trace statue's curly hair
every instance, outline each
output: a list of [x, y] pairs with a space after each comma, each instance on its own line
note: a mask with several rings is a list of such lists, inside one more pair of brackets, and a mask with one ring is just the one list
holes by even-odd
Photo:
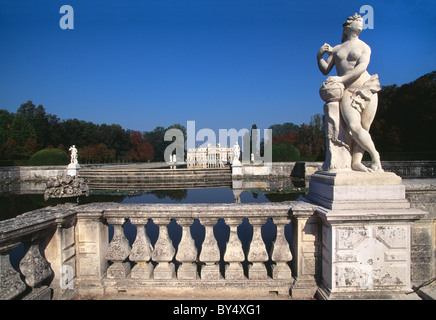
[[352, 16], [348, 17], [346, 21], [343, 24], [343, 26], [344, 28], [350, 25], [352, 22], [363, 18], [358, 14], [356, 13]]
[[346, 37], [345, 33], [345, 29], [351, 25], [351, 23], [359, 19], [363, 19], [362, 18], [359, 14], [356, 13], [352, 16], [348, 17], [346, 21], [343, 23], [343, 27], [344, 31], [342, 35], [342, 38], [341, 42], [344, 42]]

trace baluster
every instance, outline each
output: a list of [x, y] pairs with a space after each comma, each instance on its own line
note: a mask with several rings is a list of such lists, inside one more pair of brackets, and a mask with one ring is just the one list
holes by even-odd
[[40, 240], [37, 235], [32, 235], [30, 238], [30, 244], [25, 240], [25, 247], [26, 253], [22, 260], [20, 261], [19, 266], [21, 272], [25, 277], [25, 281], [30, 287], [35, 288], [40, 287], [41, 283], [45, 280], [52, 276], [53, 272], [51, 269], [49, 264], [46, 260], [41, 254], [40, 249]]
[[285, 237], [284, 232], [285, 227], [289, 222], [288, 217], [278, 217], [272, 219], [275, 224], [277, 228], [277, 233], [276, 238], [272, 245], [272, 259], [276, 264], [272, 266], [274, 279], [292, 279], [292, 273], [290, 268], [287, 262], [292, 260], [292, 255], [290, 250], [289, 245]]
[[20, 275], [12, 266], [10, 262], [10, 258], [9, 254], [12, 249], [19, 245], [17, 244], [10, 245], [6, 247], [2, 247], [0, 250], [0, 300], [9, 300], [14, 298], [26, 290], [26, 284], [20, 279]]
[[125, 278], [130, 272], [131, 267], [129, 262], [123, 262], [129, 255], [131, 248], [127, 239], [124, 234], [123, 227], [126, 220], [125, 218], [107, 218], [108, 223], [113, 225], [114, 229], [114, 234], [112, 240], [109, 245], [106, 256], [107, 260], [111, 260], [113, 263], [107, 270], [107, 278]]
[[268, 279], [267, 269], [266, 268], [264, 262], [268, 261], [268, 253], [266, 249], [265, 244], [262, 238], [261, 231], [261, 226], [266, 223], [267, 218], [249, 218], [249, 222], [253, 227], [253, 235], [252, 240], [250, 243], [248, 254], [248, 261], [253, 264], [249, 266], [249, 279], [253, 280], [264, 279]]
[[128, 259], [137, 263], [132, 269], [131, 272], [131, 278], [136, 279], [151, 279], [153, 271], [153, 266], [149, 261], [151, 257], [153, 249], [149, 239], [146, 233], [145, 227], [150, 219], [147, 218], [131, 218], [130, 220], [132, 224], [136, 226], [137, 232], [135, 240], [132, 246], [132, 249]]
[[200, 223], [205, 226], [205, 238], [203, 242], [201, 252], [199, 258], [201, 262], [205, 263], [201, 268], [201, 279], [206, 280], [217, 280], [221, 278], [220, 270], [219, 269], [220, 251], [216, 240], [214, 235], [213, 228], [217, 222], [217, 218], [200, 218]]
[[198, 275], [197, 270], [197, 265], [195, 262], [197, 258], [197, 249], [195, 245], [195, 242], [191, 235], [190, 228], [193, 222], [194, 218], [178, 218], [177, 223], [182, 226], [182, 237], [178, 247], [178, 251], [176, 256], [176, 260], [182, 263], [179, 267], [177, 274], [179, 279], [197, 279]]
[[242, 218], [225, 218], [225, 222], [230, 228], [230, 232], [229, 239], [227, 243], [225, 252], [224, 257], [224, 261], [229, 263], [225, 269], [225, 279], [237, 280], [238, 279], [243, 279], [245, 278], [241, 262], [245, 260], [244, 251], [243, 253], [242, 245], [238, 237], [237, 232], [237, 227], [242, 223]]
[[154, 270], [154, 279], [171, 279], [175, 278], [175, 267], [172, 262], [175, 252], [172, 241], [169, 236], [167, 226], [171, 220], [168, 218], [154, 218], [153, 221], [159, 228], [159, 235], [154, 250], [152, 254], [152, 259], [158, 263]]

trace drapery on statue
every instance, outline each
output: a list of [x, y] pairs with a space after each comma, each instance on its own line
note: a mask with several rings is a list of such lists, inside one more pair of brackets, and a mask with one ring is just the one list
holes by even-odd
[[[363, 19], [356, 13], [344, 22], [343, 29], [342, 43], [332, 48], [328, 43], [324, 44], [317, 53], [318, 67], [325, 76], [336, 66], [337, 76], [329, 76], [320, 89], [320, 96], [326, 102], [324, 106], [324, 118], [326, 137], [326, 160], [323, 166], [323, 170], [342, 169], [349, 169], [367, 172], [382, 171], [380, 158], [369, 133], [370, 127], [376, 114], [378, 98], [377, 92], [381, 90], [377, 73], [371, 76], [366, 70], [370, 60], [371, 50], [369, 46], [358, 38], [363, 28]], [[372, 160], [370, 169], [362, 164], [363, 155], [365, 151], [369, 152]], [[329, 54], [325, 61], [323, 57], [325, 53]]]

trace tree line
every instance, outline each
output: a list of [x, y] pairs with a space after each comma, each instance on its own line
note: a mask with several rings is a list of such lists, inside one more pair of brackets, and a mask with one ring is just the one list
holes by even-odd
[[[376, 146], [384, 158], [388, 160], [436, 160], [436, 128], [435, 124], [436, 116], [436, 70], [420, 77], [414, 81], [401, 86], [393, 85], [383, 87], [379, 94], [379, 100], [377, 113], [370, 131]], [[390, 159], [391, 154], [396, 156]]]
[[58, 116], [46, 112], [45, 108], [41, 105], [36, 106], [31, 100], [21, 105], [14, 114], [6, 110], [0, 110], [0, 159], [9, 164], [14, 160], [27, 160], [37, 151], [47, 148], [57, 148], [67, 152], [71, 145], [76, 145], [81, 163], [128, 162], [163, 161], [164, 150], [171, 142], [164, 141], [164, 134], [168, 128], [185, 128], [177, 123], [167, 128], [157, 126], [153, 131], [143, 132], [126, 129], [117, 124], [95, 124], [91, 122], [75, 119], [60, 120]]
[[[28, 159], [36, 152], [45, 148], [58, 148], [68, 153], [68, 147], [74, 144], [78, 148], [80, 162], [85, 163], [164, 161], [164, 151], [171, 141], [164, 141], [165, 132], [172, 127], [182, 130], [186, 138], [186, 127], [177, 123], [168, 127], [158, 126], [153, 130], [142, 132], [125, 129], [117, 124], [98, 124], [76, 119], [61, 120], [58, 116], [47, 113], [42, 105], [36, 106], [31, 100], [20, 105], [15, 113], [0, 109], [0, 160], [6, 161]], [[410, 160], [436, 160], [436, 127], [433, 123], [436, 115], [436, 70], [407, 84], [384, 86], [379, 93], [378, 110], [370, 131], [372, 137], [380, 154], [413, 154], [415, 158]], [[271, 125], [273, 150], [275, 145], [290, 146], [298, 150], [302, 160], [322, 161], [325, 153], [325, 138], [322, 114], [313, 115], [309, 123], [299, 125], [289, 122]], [[258, 137], [251, 135], [250, 140], [255, 142]], [[254, 123], [252, 129], [258, 128]]]

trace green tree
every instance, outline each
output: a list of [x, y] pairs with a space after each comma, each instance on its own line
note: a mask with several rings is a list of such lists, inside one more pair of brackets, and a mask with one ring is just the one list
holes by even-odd
[[0, 110], [0, 159], [4, 159], [5, 157], [6, 143], [8, 139], [11, 126], [13, 119], [13, 115], [11, 114], [6, 110]]
[[144, 132], [143, 136], [145, 141], [149, 142], [153, 148], [154, 152], [154, 161], [161, 161], [159, 162], [165, 161], [164, 154], [166, 147], [172, 143], [172, 141], [164, 141], [165, 132], [169, 129], [173, 129], [172, 128], [181, 130], [183, 132], [185, 143], [186, 141], [186, 128], [179, 124], [174, 124], [166, 128], [160, 126], [156, 127], [153, 131]]
[[370, 132], [378, 151], [382, 153], [389, 152], [408, 152], [416, 154], [424, 152], [429, 153], [434, 153], [436, 149], [436, 141], [432, 138], [436, 136], [436, 126], [434, 125], [436, 118], [436, 70], [416, 79], [415, 81], [398, 86], [397, 85], [383, 86], [378, 95], [378, 109], [372, 126]]
[[57, 132], [57, 126], [59, 119], [56, 115], [47, 114], [45, 108], [41, 105], [36, 106], [30, 100], [25, 103], [20, 105], [17, 111], [17, 115], [23, 115], [27, 120], [33, 127], [35, 131], [37, 144], [39, 148], [43, 148], [48, 145], [56, 145], [60, 143], [59, 141], [54, 141], [56, 130]]
[[36, 138], [36, 134], [34, 129], [32, 125], [23, 115], [19, 114], [17, 114], [14, 118], [11, 125], [10, 137], [15, 140], [20, 147], [23, 147], [28, 137]]
[[319, 114], [315, 114], [317, 115], [312, 116], [309, 124], [302, 124], [299, 131], [297, 140], [295, 144], [298, 149], [302, 155], [308, 156], [312, 156], [314, 158], [309, 160], [315, 160], [318, 155], [325, 153], [325, 135], [323, 127], [322, 116]]
[[301, 127], [293, 123], [287, 122], [283, 124], [275, 124], [270, 126], [269, 129], [273, 130], [272, 131], [272, 136], [284, 134], [288, 133], [290, 129], [293, 132], [298, 133]]
[[287, 143], [278, 143], [273, 145], [272, 148], [272, 158], [273, 162], [282, 162], [299, 161], [300, 159], [300, 153], [298, 149], [294, 146]]
[[67, 165], [70, 161], [70, 157], [66, 152], [59, 149], [51, 148], [46, 148], [35, 153], [29, 160], [29, 164], [34, 166], [43, 165]]

